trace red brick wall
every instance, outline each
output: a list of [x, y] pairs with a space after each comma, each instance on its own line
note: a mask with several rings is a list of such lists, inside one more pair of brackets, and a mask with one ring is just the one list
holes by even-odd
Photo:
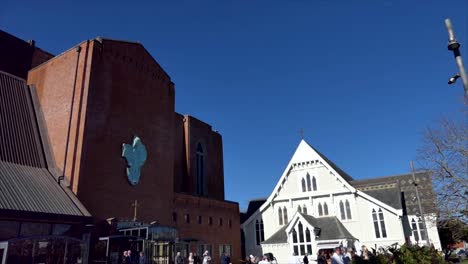
[[[174, 142], [173, 138], [174, 124], [174, 87], [170, 79], [140, 44], [103, 40], [102, 44], [94, 40], [93, 62], [90, 78], [86, 125], [81, 166], [82, 170], [79, 181], [78, 197], [96, 217], [103, 218], [112, 216], [120, 218], [133, 218], [132, 202], [137, 199], [140, 204], [138, 218], [143, 221], [157, 220], [162, 224], [169, 224], [171, 203], [173, 195], [173, 174]], [[136, 186], [131, 186], [126, 176], [126, 162], [122, 155], [122, 143], [131, 143], [134, 135], [138, 135], [146, 147], [147, 159], [142, 168], [140, 180]]]
[[[220, 243], [233, 245], [233, 255], [235, 259], [240, 257], [240, 231], [238, 203], [224, 202], [224, 184], [222, 138], [220, 134], [213, 131], [210, 125], [190, 116], [184, 117], [174, 112], [175, 98], [174, 86], [170, 78], [140, 44], [121, 41], [93, 40], [80, 43], [80, 53], [72, 49], [30, 71], [27, 83], [36, 85], [57, 166], [63, 168], [65, 156], [65, 150], [72, 98], [74, 103], [72, 111], [66, 174], [74, 192], [95, 218], [102, 219], [113, 217], [130, 220], [133, 216], [132, 202], [138, 200], [138, 220], [146, 222], [157, 221], [163, 225], [175, 226], [179, 229], [181, 238], [195, 238], [213, 245], [214, 258], [218, 260]], [[139, 184], [131, 187], [126, 174], [126, 161], [121, 156], [123, 143], [131, 143], [134, 135], [138, 135], [146, 147], [148, 159], [142, 168]], [[202, 143], [206, 152], [206, 175], [208, 194], [205, 198], [180, 193], [196, 194], [195, 152], [198, 141]], [[191, 214], [191, 224], [183, 223], [184, 214]], [[174, 211], [179, 215], [179, 221], [174, 223], [171, 216]], [[198, 215], [203, 215], [203, 224], [198, 224]], [[207, 225], [210, 215], [213, 219], [213, 226]], [[219, 226], [219, 218], [223, 218], [223, 226]]]
[[205, 152], [205, 161], [206, 167], [205, 169], [207, 185], [207, 197], [223, 200], [224, 198], [224, 174], [223, 161], [222, 138], [220, 134], [212, 130], [211, 126], [191, 116], [185, 116], [184, 129], [185, 127], [185, 138], [188, 173], [188, 177], [187, 181], [188, 185], [186, 192], [195, 194], [197, 185], [196, 162], [196, 148], [199, 141], [202, 145]]
[[[201, 241], [190, 243], [189, 251], [197, 252], [197, 244], [211, 244], [213, 248], [212, 257], [216, 263], [220, 263], [219, 250], [219, 245], [227, 244], [232, 246], [232, 258], [233, 263], [240, 263], [241, 254], [239, 208], [237, 203], [228, 202], [182, 194], [176, 194], [174, 200], [174, 207], [173, 212], [177, 213], [177, 220], [174, 224], [179, 231], [179, 235], [181, 239], [188, 239], [195, 238]], [[185, 220], [185, 215], [189, 215], [190, 219], [189, 224]], [[197, 218], [202, 215], [202, 222], [200, 225]], [[209, 223], [210, 216], [213, 221], [211, 226]], [[222, 227], [219, 223], [220, 218], [222, 219]], [[231, 226], [228, 225], [231, 220]]]
[[[29, 72], [27, 83], [36, 87], [39, 99], [44, 116], [49, 137], [56, 164], [59, 170], [62, 171], [65, 163], [65, 151], [67, 143], [67, 137], [69, 146], [68, 150], [66, 170], [65, 175], [67, 180], [71, 183], [73, 191], [77, 193], [77, 180], [74, 178], [79, 176], [79, 168], [81, 145], [83, 133], [84, 121], [87, 98], [87, 80], [91, 63], [91, 53], [89, 52], [93, 47], [93, 43], [83, 42], [78, 45], [81, 49], [79, 53], [77, 48], [73, 48], [35, 68]], [[70, 123], [70, 135], [68, 135], [68, 129]], [[72, 106], [72, 98], [73, 100], [73, 111], [71, 111]]]

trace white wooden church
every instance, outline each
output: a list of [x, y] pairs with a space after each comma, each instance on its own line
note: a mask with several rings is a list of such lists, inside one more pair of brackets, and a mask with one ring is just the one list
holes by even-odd
[[369, 249], [389, 246], [395, 243], [401, 244], [408, 243], [430, 244], [440, 250], [440, 242], [435, 222], [433, 189], [430, 174], [426, 172], [416, 172], [415, 176], [425, 222], [423, 223], [415, 193], [416, 188], [411, 174], [360, 180], [355, 180], [305, 141], [302, 140], [268, 198], [250, 201], [248, 211], [241, 216], [244, 253], [258, 256], [269, 252], [273, 253], [279, 263], [287, 263], [293, 253], [302, 256], [309, 252], [315, 261], [318, 249], [332, 249], [338, 246], [351, 247], [355, 245], [366, 245]]

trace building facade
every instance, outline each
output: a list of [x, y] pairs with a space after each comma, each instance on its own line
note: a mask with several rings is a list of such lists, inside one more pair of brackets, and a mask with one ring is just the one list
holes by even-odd
[[[416, 173], [416, 181], [421, 195], [425, 227], [420, 216], [417, 203], [414, 195], [415, 191], [411, 175], [403, 175], [356, 181], [323, 155], [306, 142], [302, 140], [269, 197], [263, 200], [261, 206], [245, 215], [241, 226], [244, 239], [245, 254], [259, 255], [270, 252], [274, 254], [279, 263], [286, 263], [294, 252], [301, 257], [310, 252], [314, 260], [319, 249], [328, 250], [338, 246], [353, 247], [364, 245], [370, 248], [376, 248], [390, 246], [396, 243], [400, 245], [406, 242], [423, 244], [430, 243], [440, 250], [440, 242], [435, 223], [431, 177], [425, 172]], [[259, 204], [258, 199], [253, 204]]]
[[[220, 255], [224, 251], [230, 254], [233, 260], [240, 259], [240, 234], [239, 207], [237, 203], [225, 200], [222, 136], [208, 124], [190, 115], [181, 115], [175, 111], [175, 86], [170, 77], [140, 43], [99, 38], [84, 41], [55, 57], [45, 52], [42, 57], [37, 55], [41, 50], [6, 33], [2, 32], [2, 51], [10, 54], [0, 65], [1, 69], [26, 79], [29, 88], [34, 89], [43, 125], [42, 129], [47, 132], [44, 142], [49, 151], [48, 169], [60, 184], [90, 213], [97, 229], [104, 222], [111, 222], [115, 219], [147, 225], [156, 230], [166, 227], [175, 229], [177, 248], [185, 256], [190, 251], [200, 253], [209, 249], [215, 263], [220, 262]], [[20, 60], [14, 59], [27, 53], [26, 59]], [[101, 229], [95, 235], [104, 235]], [[21, 43], [21, 50], [15, 43]]]

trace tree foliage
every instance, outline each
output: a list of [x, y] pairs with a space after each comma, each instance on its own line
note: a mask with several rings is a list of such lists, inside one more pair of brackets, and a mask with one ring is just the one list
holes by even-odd
[[447, 222], [453, 219], [459, 219], [466, 222], [467, 218], [468, 192], [468, 111], [463, 111], [461, 118], [443, 119], [435, 126], [426, 129], [423, 138], [423, 145], [418, 151], [418, 159], [424, 168], [432, 172], [434, 188], [437, 198], [438, 216], [441, 223]]

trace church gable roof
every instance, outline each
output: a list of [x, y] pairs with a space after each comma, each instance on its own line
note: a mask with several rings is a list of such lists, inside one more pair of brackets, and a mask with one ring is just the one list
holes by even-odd
[[318, 235], [315, 240], [322, 241], [330, 240], [347, 239], [355, 239], [354, 237], [336, 217], [325, 217], [315, 218], [315, 217], [297, 212], [291, 221], [286, 225], [285, 225], [276, 232], [269, 238], [261, 244], [274, 244], [287, 243], [287, 232], [291, 230], [293, 226], [297, 224], [298, 221], [303, 220], [307, 223], [314, 228]]
[[331, 174], [338, 178], [346, 187], [352, 191], [354, 191], [354, 187], [347, 182], [354, 179], [346, 173], [324, 155], [316, 150], [304, 140], [302, 139], [283, 173], [273, 191], [270, 195], [265, 203], [260, 209], [263, 210], [276, 196], [289, 175], [289, 174], [294, 165], [295, 166], [306, 164], [310, 161], [317, 161], [325, 166], [329, 171], [330, 169]]
[[316, 240], [323, 240], [344, 239], [353, 239], [353, 236], [335, 216], [331, 217], [324, 217], [316, 218], [312, 216], [299, 213], [304, 217], [304, 218], [310, 225], [320, 229], [319, 234]]

